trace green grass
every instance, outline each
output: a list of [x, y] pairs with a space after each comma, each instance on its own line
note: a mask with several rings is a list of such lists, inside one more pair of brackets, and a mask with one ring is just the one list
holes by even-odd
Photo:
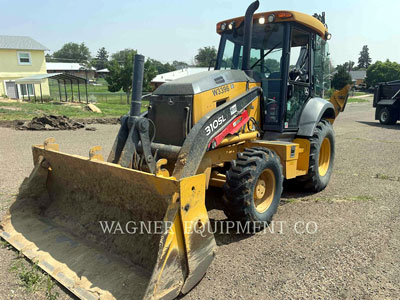
[[[63, 115], [72, 118], [94, 118], [115, 117], [119, 117], [125, 114], [129, 111], [130, 106], [126, 104], [103, 102], [96, 103], [102, 112], [101, 114], [89, 111], [85, 109], [86, 104], [71, 103], [61, 104], [58, 102], [36, 103], [28, 102], [16, 102], [0, 102], [0, 120], [29, 120], [36, 116], [40, 116], [44, 114]], [[148, 103], [147, 101], [143, 101], [142, 111], [146, 110]]]
[[44, 290], [47, 300], [55, 300], [59, 297], [59, 293], [53, 290], [56, 285], [50, 276], [41, 271], [36, 262], [32, 264], [24, 259], [23, 257], [17, 257], [11, 266], [10, 271], [14, 272], [17, 276], [21, 284], [29, 293], [33, 293], [40, 290]]
[[390, 176], [385, 174], [377, 173], [375, 176], [375, 178], [383, 180], [400, 181], [400, 176]]
[[37, 264], [30, 264], [25, 261], [23, 257], [18, 257], [11, 266], [10, 270], [15, 273], [16, 273], [20, 281], [21, 285], [25, 287], [28, 292], [34, 292], [38, 290], [44, 278], [44, 274], [40, 270]]
[[391, 177], [385, 174], [377, 173], [376, 176], [376, 178], [384, 180], [389, 180], [390, 178]]
[[0, 248], [4, 249], [8, 249], [8, 250], [12, 249], [12, 246], [6, 241], [1, 238], [0, 241]]
[[40, 269], [36, 262], [32, 263], [25, 258], [22, 253], [17, 251], [6, 241], [0, 238], [0, 248], [4, 248], [15, 252], [16, 256], [15, 258], [9, 267], [9, 271], [15, 274], [19, 280], [20, 285], [26, 289], [29, 293], [33, 293], [40, 290], [44, 291], [47, 299], [50, 300], [56, 300], [60, 296], [58, 292], [53, 289], [56, 285], [55, 281], [47, 274]]
[[348, 101], [348, 103], [358, 103], [369, 102], [369, 100], [365, 98], [349, 98]]
[[352, 96], [360, 96], [369, 94], [369, 93], [357, 91], [353, 93]]
[[354, 196], [339, 198], [325, 197], [327, 196], [321, 197], [312, 198], [309, 200], [313, 200], [316, 202], [326, 202], [330, 203], [341, 202], [349, 202], [353, 201], [354, 202], [359, 201], [357, 202], [369, 201], [373, 201], [374, 199], [373, 197], [365, 195], [356, 195], [358, 196]]
[[358, 195], [360, 196], [350, 197], [349, 200], [352, 201], [373, 201], [374, 199], [373, 197], [365, 195]]

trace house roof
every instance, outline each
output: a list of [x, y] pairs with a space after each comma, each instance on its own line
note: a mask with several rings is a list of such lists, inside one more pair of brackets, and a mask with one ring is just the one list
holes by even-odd
[[27, 36], [14, 36], [0, 35], [0, 49], [6, 49], [27, 50], [41, 50], [45, 51], [49, 50], [48, 48], [31, 38]]
[[37, 74], [22, 78], [17, 79], [16, 78], [15, 83], [19, 84], [23, 84], [38, 83], [36, 84], [42, 83], [45, 79], [66, 80], [73, 82], [71, 83], [76, 83], [80, 82], [85, 83], [87, 82], [85, 78], [80, 77], [69, 74], [61, 73], [54, 73], [46, 74], [48, 73], [44, 74]]
[[98, 73], [109, 73], [110, 71], [106, 68], [103, 69], [95, 71]]
[[[159, 74], [150, 82], [156, 83], [155, 82], [163, 83], [169, 81], [171, 81], [190, 75], [206, 71], [208, 71], [208, 67], [188, 67], [190, 68], [185, 68], [165, 73]], [[213, 68], [209, 69], [213, 71]]]
[[364, 70], [358, 70], [356, 71], [350, 71], [350, 74], [353, 80], [356, 80], [365, 79], [366, 75], [366, 71]]
[[[82, 64], [76, 63], [69, 63], [51, 62], [46, 62], [46, 66], [47, 70], [56, 71], [75, 71], [84, 70], [85, 68]], [[91, 67], [90, 70], [96, 70], [95, 68]]]

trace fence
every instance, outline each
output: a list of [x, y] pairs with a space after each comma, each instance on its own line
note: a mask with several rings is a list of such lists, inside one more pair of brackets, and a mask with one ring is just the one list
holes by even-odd
[[[88, 98], [89, 102], [102, 102], [120, 104], [125, 104], [130, 105], [130, 98], [128, 101], [126, 93], [122, 92], [110, 92], [109, 93], [107, 83], [101, 84], [88, 84]], [[65, 96], [63, 92], [60, 98], [59, 88], [57, 82], [49, 81], [50, 94], [51, 100], [61, 101], [59, 100], [66, 101]], [[75, 86], [71, 86], [67, 84], [66, 86], [67, 92], [67, 101], [78, 101], [78, 88]], [[81, 89], [81, 101], [84, 102], [86, 101], [85, 97]], [[61, 91], [64, 91], [64, 87], [61, 82]], [[143, 92], [144, 95], [149, 93], [147, 92]]]

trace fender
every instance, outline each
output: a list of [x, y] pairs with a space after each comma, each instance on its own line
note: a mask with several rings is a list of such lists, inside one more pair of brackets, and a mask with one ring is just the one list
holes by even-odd
[[315, 128], [318, 123], [322, 118], [331, 119], [335, 119], [335, 113], [334, 106], [328, 101], [324, 99], [320, 98], [311, 98], [306, 104], [301, 114], [299, 122], [299, 129], [297, 135], [300, 136], [310, 137], [313, 136]]
[[397, 99], [381, 99], [383, 100], [379, 100], [377, 103], [377, 105], [387, 106], [391, 106], [395, 104], [397, 101]]

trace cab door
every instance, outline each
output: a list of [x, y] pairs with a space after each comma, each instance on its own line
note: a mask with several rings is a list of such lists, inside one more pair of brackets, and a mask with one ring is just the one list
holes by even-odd
[[290, 47], [289, 72], [288, 75], [288, 92], [285, 110], [284, 127], [283, 125], [285, 131], [292, 131], [297, 130], [300, 116], [305, 104], [311, 95], [311, 34], [305, 30], [297, 27], [298, 26], [292, 26], [291, 30]]

